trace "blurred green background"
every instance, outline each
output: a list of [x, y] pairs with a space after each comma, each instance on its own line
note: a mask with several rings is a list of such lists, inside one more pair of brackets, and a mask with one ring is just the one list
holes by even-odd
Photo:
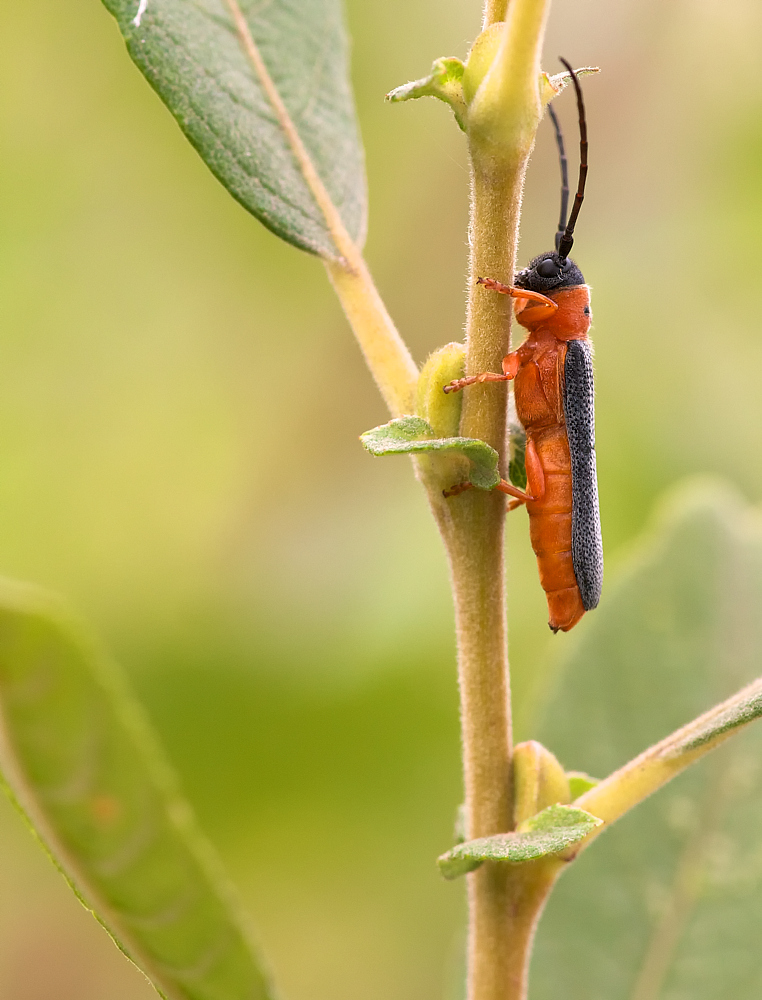
[[[236, 205], [205, 168], [127, 56], [115, 25], [99, 2], [30, 1], [0, 5], [0, 565], [1, 572], [56, 588], [93, 623], [128, 672], [150, 711], [201, 819], [246, 898], [277, 980], [290, 1000], [441, 1000], [457, 978], [463, 923], [463, 886], [442, 883], [432, 860], [449, 845], [461, 780], [451, 612], [443, 554], [406, 460], [371, 460], [356, 438], [386, 416], [318, 262], [281, 243]], [[585, 83], [591, 138], [591, 175], [574, 253], [594, 291], [599, 471], [607, 572], [612, 579], [663, 489], [688, 473], [709, 471], [729, 477], [754, 502], [762, 491], [762, 372], [760, 236], [762, 217], [762, 9], [756, 1], [555, 0], [546, 47], [546, 69], [557, 71], [556, 55], [604, 69]], [[370, 185], [369, 264], [418, 361], [439, 344], [461, 337], [466, 260], [467, 168], [463, 138], [445, 107], [429, 101], [390, 108], [383, 93], [425, 72], [436, 55], [465, 55], [480, 26], [478, 4], [428, 0], [375, 5], [349, 0], [354, 75]], [[0, 997], [18, 1000], [145, 1000], [154, 994], [81, 907], [6, 804], [0, 802]], [[530, 736], [532, 707], [550, 665], [571, 637], [550, 637], [523, 511], [509, 519], [511, 649], [519, 738]], [[557, 162], [549, 127], [543, 125], [528, 178], [520, 257], [523, 262], [552, 243], [558, 200]], [[574, 106], [567, 94], [558, 105], [569, 134], [575, 134]]]

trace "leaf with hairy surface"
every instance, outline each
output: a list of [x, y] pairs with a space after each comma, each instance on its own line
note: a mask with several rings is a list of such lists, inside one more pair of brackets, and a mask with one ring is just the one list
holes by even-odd
[[521, 824], [517, 831], [478, 839], [459, 844], [437, 860], [443, 877], [453, 879], [474, 870], [486, 861], [521, 863], [555, 854], [582, 840], [603, 821], [583, 810], [569, 806], [556, 804], [550, 806]]
[[462, 437], [437, 438], [431, 426], [422, 418], [414, 416], [403, 416], [366, 432], [360, 437], [364, 446], [374, 457], [391, 454], [458, 453], [468, 458], [471, 464], [470, 481], [477, 488], [490, 490], [501, 480], [498, 470], [498, 453], [482, 440]]
[[343, 257], [347, 238], [361, 246], [365, 232], [366, 198], [363, 156], [348, 77], [348, 49], [339, 0], [303, 0], [297, 5], [281, 0], [261, 4], [246, 0], [104, 0], [125, 38], [130, 55], [214, 174], [239, 202], [279, 236], [302, 249], [333, 259]]

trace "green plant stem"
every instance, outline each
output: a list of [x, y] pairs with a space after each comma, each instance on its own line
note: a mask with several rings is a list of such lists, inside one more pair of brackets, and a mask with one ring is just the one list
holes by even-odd
[[[541, 113], [538, 90], [539, 58], [549, 0], [511, 0], [501, 47], [469, 110], [468, 134], [471, 163], [470, 281], [467, 317], [466, 374], [500, 370], [501, 359], [510, 349], [511, 300], [476, 285], [476, 277], [489, 276], [509, 284], [513, 281], [524, 175]], [[464, 763], [467, 834], [470, 839], [512, 830], [512, 741], [505, 597], [504, 537], [505, 502], [502, 498], [473, 490], [451, 501], [451, 528], [444, 535], [450, 559], [456, 614]], [[556, 873], [555, 866], [486, 865], [467, 876], [469, 905], [468, 1000], [524, 1000], [533, 932]], [[483, 439], [498, 451], [505, 471], [507, 388], [503, 383], [471, 387], [464, 395], [460, 434]], [[485, 7], [485, 24], [505, 16], [505, 5], [489, 0]]]
[[[500, 495], [473, 491], [452, 501], [454, 529], [449, 548], [456, 614], [467, 827], [469, 838], [494, 835], [512, 829], [512, 737], [505, 593], [504, 528], [506, 501]], [[517, 888], [511, 866], [486, 864], [468, 877], [469, 919], [468, 1000], [510, 1000], [523, 994], [507, 991], [525, 962], [515, 951], [524, 937], [515, 926], [526, 914], [515, 912], [512, 899]], [[512, 280], [518, 212], [505, 219], [505, 196], [516, 210], [515, 177], [493, 189], [476, 166], [473, 171], [471, 275], [502, 275], [502, 280]], [[498, 295], [490, 296], [472, 280], [467, 323], [467, 373], [500, 369], [500, 360], [509, 348], [510, 300]], [[505, 385], [474, 386], [464, 397], [461, 432], [487, 441], [501, 455], [501, 471], [505, 468], [507, 389]]]
[[[499, 494], [473, 490], [445, 502], [430, 463], [418, 462], [418, 473], [426, 487], [449, 556], [455, 605], [463, 743], [467, 833], [469, 839], [507, 832], [513, 828], [512, 743], [505, 593], [504, 539], [505, 499]], [[504, 37], [496, 57], [470, 107], [468, 125], [472, 181], [470, 287], [467, 315], [466, 373], [497, 369], [510, 347], [511, 300], [476, 286], [476, 277], [487, 276], [512, 284], [524, 174], [542, 112], [538, 88], [540, 51], [549, 0], [512, 0], [506, 14], [505, 0], [489, 0], [484, 11], [487, 24], [507, 17]], [[521, 866], [486, 864], [468, 876], [469, 914], [468, 1000], [525, 1000], [531, 944], [536, 923], [559, 868], [558, 861]], [[345, 260], [325, 264], [373, 373], [394, 415], [410, 411], [412, 366], [360, 260], [338, 242]], [[474, 386], [464, 395], [459, 434], [484, 440], [499, 452], [503, 474], [506, 466], [507, 386]]]

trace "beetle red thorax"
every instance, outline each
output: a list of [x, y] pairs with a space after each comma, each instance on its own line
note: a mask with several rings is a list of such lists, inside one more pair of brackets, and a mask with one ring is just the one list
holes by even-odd
[[585, 338], [590, 328], [592, 317], [590, 306], [589, 285], [576, 285], [544, 293], [558, 305], [558, 309], [549, 316], [547, 307], [519, 298], [515, 300], [514, 311], [518, 323], [532, 332], [541, 330], [550, 332], [559, 340], [565, 341]]

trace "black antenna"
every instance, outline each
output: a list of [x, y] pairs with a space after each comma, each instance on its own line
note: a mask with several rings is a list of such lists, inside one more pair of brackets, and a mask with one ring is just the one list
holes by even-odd
[[559, 121], [551, 104], [548, 104], [548, 111], [554, 128], [559, 155], [562, 185], [561, 190], [561, 203], [558, 230], [555, 237], [555, 245], [558, 252], [561, 239], [565, 229], [567, 221], [569, 191], [568, 180], [568, 164], [564, 144], [563, 135]]
[[573, 241], [573, 234], [575, 226], [584, 197], [585, 185], [588, 168], [588, 147], [585, 111], [583, 96], [577, 76], [570, 64], [564, 59], [560, 57], [560, 61], [569, 72], [576, 92], [580, 134], [580, 166], [578, 186], [570, 218], [561, 237], [557, 242], [558, 255], [564, 260], [572, 249]]

